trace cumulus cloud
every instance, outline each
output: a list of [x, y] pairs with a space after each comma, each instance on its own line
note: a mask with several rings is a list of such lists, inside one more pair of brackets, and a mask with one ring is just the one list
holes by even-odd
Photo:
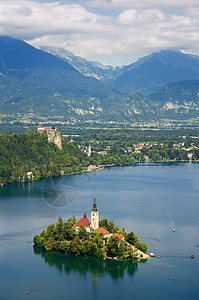
[[[125, 62], [125, 55], [129, 59], [135, 58], [162, 49], [177, 49], [192, 53], [199, 54], [199, 21], [198, 17], [199, 11], [199, 3], [196, 5], [196, 0], [190, 0], [188, 8], [183, 0], [173, 0], [163, 1], [151, 0], [149, 9], [149, 1], [143, 0], [138, 1], [116, 0], [107, 1], [105, 0], [92, 0], [92, 5], [97, 7], [100, 2], [100, 9], [91, 9], [91, 4], [89, 1], [77, 0], [76, 3], [63, 0], [58, 2], [51, 0], [42, 1], [40, 0], [9, 0], [5, 1], [0, 1], [0, 35], [8, 35], [25, 40], [36, 46], [49, 45], [66, 48], [77, 55], [80, 55], [89, 59], [95, 57], [100, 61], [104, 61], [104, 57], [108, 55], [117, 56], [117, 65]], [[105, 8], [111, 6], [115, 8], [121, 8], [113, 14], [111, 10], [102, 13], [103, 3]], [[177, 6], [184, 9], [172, 11], [172, 8]], [[162, 10], [163, 6], [171, 9], [169, 10]], [[121, 63], [118, 59], [119, 54], [121, 58]], [[133, 62], [128, 60], [126, 63]]]
[[0, 30], [1, 34], [6, 33], [7, 29], [7, 26], [12, 26], [13, 35], [17, 35], [19, 33], [23, 33], [26, 35], [27, 32], [33, 36], [48, 34], [53, 33], [57, 33], [69, 31], [91, 31], [96, 30], [100, 31], [100, 21], [101, 17], [95, 14], [89, 12], [84, 8], [77, 4], [62, 4], [58, 2], [41, 3], [37, 3], [32, 1], [13, 1], [9, 0], [5, 3], [0, 2]]
[[148, 24], [156, 22], [156, 23], [159, 22], [163, 21], [165, 18], [163, 14], [160, 10], [154, 9], [156, 10], [142, 10], [128, 9], [126, 10], [125, 10], [119, 15], [118, 20], [120, 24], [131, 26], [135, 26], [143, 24]]
[[30, 43], [39, 48], [42, 44], [42, 46], [46, 46], [50, 45], [67, 49], [79, 56], [86, 57], [97, 55], [111, 54], [115, 51], [114, 42], [113, 40], [111, 44], [110, 39], [101, 37], [98, 37], [94, 35], [88, 35], [83, 33], [79, 33], [75, 34], [63, 34], [51, 35], [47, 35], [43, 37], [36, 38], [30, 41]]

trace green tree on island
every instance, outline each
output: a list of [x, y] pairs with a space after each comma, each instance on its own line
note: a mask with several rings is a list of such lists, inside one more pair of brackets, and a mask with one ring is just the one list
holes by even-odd
[[[54, 251], [58, 252], [72, 255], [77, 256], [91, 256], [100, 258], [109, 257], [113, 257], [119, 259], [130, 259], [134, 258], [134, 253], [132, 247], [133, 246], [145, 253], [147, 249], [147, 245], [143, 243], [140, 243], [136, 235], [132, 231], [128, 234], [123, 230], [121, 231], [118, 227], [114, 225], [113, 221], [109, 222], [107, 218], [100, 221], [100, 226], [104, 225], [107, 229], [112, 230], [112, 235], [116, 232], [121, 233], [125, 233], [126, 240], [119, 239], [118, 236], [113, 236], [106, 240], [103, 235], [103, 234], [96, 231], [92, 231], [91, 233], [87, 232], [85, 226], [80, 226], [78, 230], [75, 227], [76, 220], [74, 216], [65, 222], [64, 222], [60, 216], [56, 225], [51, 224], [38, 235], [38, 234], [34, 236], [33, 241], [35, 245], [48, 251]], [[128, 246], [130, 242], [132, 246]]]

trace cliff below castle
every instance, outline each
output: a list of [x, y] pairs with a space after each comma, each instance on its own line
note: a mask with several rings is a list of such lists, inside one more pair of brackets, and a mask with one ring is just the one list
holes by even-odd
[[[17, 134], [13, 133], [0, 135], [0, 186], [9, 183], [14, 183], [34, 180], [38, 180], [43, 177], [50, 177], [79, 172], [87, 169], [87, 155], [81, 151], [78, 147], [68, 141], [65, 137], [61, 137], [60, 133], [52, 131], [47, 131], [47, 133], [42, 134], [38, 132], [29, 131], [24, 134]], [[49, 141], [53, 141], [53, 143], [49, 143]]]
[[38, 132], [42, 133], [46, 133], [49, 142], [54, 142], [61, 151], [62, 149], [62, 143], [61, 136], [60, 132], [58, 132], [56, 127], [44, 127], [40, 125], [39, 124], [37, 131], [38, 129]]

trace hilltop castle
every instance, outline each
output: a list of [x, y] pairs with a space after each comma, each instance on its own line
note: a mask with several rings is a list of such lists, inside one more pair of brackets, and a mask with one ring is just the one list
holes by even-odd
[[57, 131], [57, 127], [44, 127], [41, 125], [39, 125], [37, 129], [38, 132], [41, 133], [46, 133], [48, 138], [48, 142], [52, 142], [51, 141], [55, 143], [60, 150], [62, 150], [62, 145], [61, 136], [60, 132]]
[[75, 225], [77, 230], [78, 230], [80, 226], [84, 226], [88, 232], [92, 232], [92, 231], [97, 229], [98, 227], [99, 229], [99, 213], [97, 207], [96, 199], [94, 197], [93, 207], [91, 213], [91, 223], [89, 220], [86, 216], [86, 213], [84, 213], [84, 217], [79, 220]]

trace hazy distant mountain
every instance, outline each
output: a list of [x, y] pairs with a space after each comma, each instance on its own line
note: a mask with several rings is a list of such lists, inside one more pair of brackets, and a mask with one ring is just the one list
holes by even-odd
[[199, 99], [199, 80], [186, 80], [188, 81], [184, 81], [176, 82], [168, 84], [155, 93], [149, 96], [149, 98], [154, 100], [155, 101], [165, 102], [169, 101], [173, 102], [177, 102], [181, 104], [186, 103], [191, 101], [192, 102], [198, 103]]
[[178, 51], [163, 50], [160, 52], [151, 54], [151, 55], [141, 58], [136, 62], [128, 66], [124, 72], [119, 76], [114, 81], [111, 86], [116, 89], [122, 92], [127, 94], [132, 95], [136, 92], [140, 92], [145, 95], [145, 96], [155, 92], [165, 85], [172, 82], [176, 82], [186, 80], [195, 80], [199, 79], [199, 57], [182, 53]]
[[[54, 49], [56, 56], [37, 49], [22, 41], [0, 36], [0, 120], [33, 119], [49, 119], [69, 121], [90, 120], [119, 122], [123, 120], [130, 124], [136, 122], [165, 117], [170, 118], [187, 118], [198, 115], [199, 105], [198, 97], [199, 93], [199, 60], [198, 56], [186, 55], [180, 52], [170, 51], [162, 51], [140, 59], [136, 63], [120, 68], [116, 68], [95, 62], [90, 62], [75, 56], [66, 50]], [[115, 78], [110, 87], [106, 84]], [[113, 89], [122, 91], [119, 93], [113, 91]], [[100, 78], [106, 85], [95, 78]], [[147, 100], [143, 95], [150, 95]], [[141, 92], [135, 95], [137, 91]]]
[[125, 94], [132, 95], [139, 92], [146, 96], [157, 91], [162, 87], [169, 83], [185, 80], [192, 80], [199, 79], [199, 57], [182, 53], [179, 51], [164, 50], [139, 59], [138, 61], [129, 65], [118, 67], [114, 67], [102, 64], [98, 62], [87, 61], [86, 59], [76, 56], [71, 52], [61, 48], [49, 47], [41, 47], [41, 49], [65, 60], [75, 68], [85, 75], [94, 77], [103, 82], [110, 85], [113, 89]]
[[171, 114], [178, 118], [177, 115], [182, 119], [182, 114], [186, 116], [186, 115], [193, 116], [198, 116], [199, 104], [199, 80], [190, 80], [186, 81], [182, 81], [168, 84], [155, 93], [149, 96], [149, 97], [152, 102], [159, 103], [159, 106], [164, 115], [171, 117]]
[[46, 53], [42, 51], [35, 48], [21, 40], [14, 39], [6, 36], [0, 36], [0, 72], [4, 75], [12, 75], [17, 76], [23, 72], [27, 72], [32, 69], [39, 68], [50, 68], [48, 69], [60, 68], [78, 74], [76, 70], [68, 63], [63, 63], [63, 61], [52, 55]]
[[105, 65], [98, 62], [90, 61], [87, 60], [79, 56], [76, 56], [71, 52], [62, 48], [59, 48], [47, 46], [40, 47], [41, 50], [45, 51], [54, 55], [62, 59], [72, 65], [73, 67], [86, 76], [93, 77], [107, 84], [109, 84], [119, 75], [123, 72], [123, 67], [114, 67], [109, 65]]
[[94, 78], [86, 77], [66, 62], [52, 55], [37, 49], [22, 41], [2, 36], [0, 38], [0, 110], [1, 114], [17, 116], [25, 115], [29, 117], [33, 116], [62, 118], [63, 116], [68, 118], [75, 117], [79, 118], [84, 117], [98, 117], [105, 111], [107, 112], [107, 107], [113, 102], [114, 94], [110, 88], [105, 86]]

